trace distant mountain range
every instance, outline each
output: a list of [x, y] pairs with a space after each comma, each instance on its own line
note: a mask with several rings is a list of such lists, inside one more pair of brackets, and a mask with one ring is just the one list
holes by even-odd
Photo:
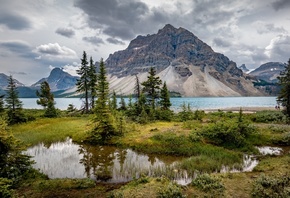
[[[32, 85], [30, 86], [26, 86], [15, 79], [18, 87], [19, 97], [27, 98], [28, 97], [37, 97], [36, 94], [36, 90], [40, 89], [41, 83], [45, 81], [47, 81], [49, 84], [52, 92], [54, 93], [55, 97], [62, 97], [71, 96], [75, 94], [75, 87], [78, 77], [74, 76], [73, 76], [59, 68], [54, 68], [50, 73], [51, 74], [47, 77], [41, 79]], [[9, 76], [6, 75], [2, 73], [0, 73], [0, 94], [5, 94], [5, 89], [7, 88]], [[68, 91], [69, 93], [66, 92]]]
[[[263, 87], [261, 82], [268, 82], [271, 86], [277, 81], [277, 77], [286, 65], [279, 63], [266, 63], [248, 74], [249, 71], [244, 64], [238, 68], [235, 63], [222, 54], [214, 52], [211, 47], [196, 37], [194, 34], [183, 28], [176, 28], [168, 24], [155, 34], [144, 36], [138, 36], [132, 40], [127, 48], [109, 55], [108, 59], [105, 62], [108, 73], [108, 79], [111, 90], [115, 90], [117, 94], [129, 95], [133, 92], [135, 84], [136, 74], [141, 82], [146, 80], [150, 67], [154, 67], [162, 81], [166, 81], [169, 90], [184, 96], [256, 96], [268, 94], [272, 94]], [[50, 84], [50, 88], [54, 93], [55, 97], [69, 97], [76, 96], [76, 82], [78, 77], [70, 75], [59, 68], [54, 68], [48, 77], [39, 80], [31, 86], [27, 87], [18, 81], [17, 82], [19, 89], [20, 97], [36, 97], [35, 91], [40, 88], [41, 82], [46, 81]], [[0, 94], [6, 93], [3, 91], [7, 86], [7, 80], [8, 76], [4, 74], [0, 74]]]

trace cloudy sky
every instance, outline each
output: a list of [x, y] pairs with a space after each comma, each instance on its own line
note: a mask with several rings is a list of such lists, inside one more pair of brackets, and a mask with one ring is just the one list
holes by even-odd
[[182, 27], [192, 32], [216, 51], [224, 54], [239, 65], [244, 64], [250, 69], [257, 67], [263, 63], [271, 61], [286, 62], [290, 57], [290, 0], [162, 0], [26, 0], [0, 0], [0, 73], [11, 74], [26, 85], [30, 85], [43, 77], [48, 76], [51, 69], [55, 67], [62, 67], [67, 71], [72, 73], [78, 67], [83, 50], [97, 62], [101, 58], [107, 59], [110, 53], [126, 48], [131, 40], [138, 35], [154, 34], [166, 24], [171, 24], [177, 28]]

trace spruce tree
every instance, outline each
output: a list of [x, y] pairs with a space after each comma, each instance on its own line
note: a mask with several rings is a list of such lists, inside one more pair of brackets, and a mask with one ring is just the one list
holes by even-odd
[[164, 81], [163, 86], [160, 92], [160, 103], [159, 101], [162, 110], [169, 110], [170, 106], [171, 106], [170, 97], [167, 87], [166, 82], [165, 83]]
[[[21, 142], [16, 139], [15, 138], [9, 130], [8, 131], [6, 120], [4, 120], [1, 116], [0, 118], [0, 179], [2, 178], [6, 178], [12, 181], [12, 184], [16, 184], [20, 179], [22, 179], [24, 174], [29, 170], [32, 168], [31, 165], [32, 163], [29, 156], [23, 154], [23, 150], [25, 150], [25, 148], [23, 148]], [[1, 189], [0, 192], [0, 197], [2, 197], [1, 194]]]
[[76, 86], [77, 84], [77, 92], [82, 93], [82, 98], [84, 98], [84, 112], [87, 113], [89, 112], [89, 100], [90, 82], [89, 84], [90, 79], [90, 75], [89, 69], [90, 69], [88, 65], [87, 56], [86, 52], [84, 50], [83, 55], [83, 56], [81, 60], [81, 66], [79, 70], [77, 70], [77, 74], [81, 76], [80, 77], [77, 81]]
[[97, 112], [98, 110], [99, 109], [103, 109], [108, 107], [109, 97], [109, 84], [106, 77], [106, 71], [105, 66], [102, 58], [100, 61], [99, 75], [98, 73], [97, 78], [97, 87], [96, 85], [97, 93], [96, 92], [97, 99], [96, 103], [97, 107]]
[[57, 112], [54, 105], [54, 96], [51, 92], [50, 87], [47, 81], [45, 81], [41, 83], [40, 93], [37, 89], [36, 94], [39, 98], [39, 100], [37, 100], [37, 104], [43, 106], [45, 110], [45, 112], [44, 116], [47, 117], [55, 117], [57, 116]]
[[4, 113], [5, 108], [4, 110], [4, 96], [6, 95], [0, 95], [0, 115], [3, 111]]
[[94, 125], [89, 137], [88, 141], [92, 143], [104, 144], [108, 140], [116, 133], [116, 129], [114, 125], [114, 118], [110, 110], [109, 105], [109, 83], [107, 82], [106, 75], [106, 71], [103, 59], [101, 59], [100, 64], [100, 68], [99, 73], [97, 76], [97, 95], [96, 93], [97, 98], [96, 103], [95, 114]]
[[284, 108], [284, 112], [288, 118], [288, 123], [290, 120], [289, 121], [290, 115], [290, 58], [288, 61], [288, 65], [285, 66], [285, 70], [281, 72], [279, 78], [278, 76], [279, 85], [281, 86], [281, 90], [277, 98], [277, 100]]
[[5, 100], [6, 101], [6, 105], [8, 117], [8, 122], [9, 124], [13, 124], [27, 121], [22, 112], [22, 103], [19, 99], [18, 94], [16, 83], [12, 76], [10, 74], [10, 76], [8, 79], [8, 84], [6, 92], [7, 92]]
[[139, 97], [140, 99], [141, 91], [141, 87], [138, 76], [136, 75], [135, 74], [136, 83], [135, 81], [134, 93], [138, 101]]
[[145, 96], [148, 98], [150, 106], [151, 106], [152, 110], [155, 110], [156, 102], [159, 98], [160, 84], [161, 86], [162, 82], [158, 76], [156, 76], [156, 72], [154, 68], [152, 67], [151, 67], [148, 73], [147, 80], [142, 83], [141, 83], [143, 87], [143, 93], [147, 95]]
[[92, 58], [93, 57], [90, 57], [89, 72], [89, 84], [91, 103], [91, 108], [94, 109], [95, 107], [96, 88], [97, 78], [96, 67]]
[[117, 110], [117, 98], [116, 93], [114, 90], [112, 96], [111, 105], [110, 106], [113, 111]]
[[48, 105], [48, 101], [51, 100], [53, 100], [53, 95], [50, 91], [50, 87], [47, 81], [45, 81], [41, 83], [40, 91], [40, 93], [38, 89], [36, 92], [36, 94], [39, 98], [40, 99], [36, 101], [38, 105], [40, 105], [44, 107], [45, 109]]

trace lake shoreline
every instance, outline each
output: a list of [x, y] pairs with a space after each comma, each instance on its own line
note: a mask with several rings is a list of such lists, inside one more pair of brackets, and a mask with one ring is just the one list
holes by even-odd
[[276, 107], [262, 107], [256, 106], [258, 107], [230, 107], [226, 108], [212, 109], [203, 109], [206, 113], [215, 112], [219, 111], [232, 112], [236, 113], [240, 111], [241, 108], [243, 112], [244, 113], [255, 113], [259, 111], [268, 111], [266, 110], [273, 111], [280, 111], [274, 108]]

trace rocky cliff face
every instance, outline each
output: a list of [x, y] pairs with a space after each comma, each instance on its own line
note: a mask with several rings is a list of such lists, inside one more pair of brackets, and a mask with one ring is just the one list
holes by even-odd
[[130, 42], [129, 46], [124, 50], [116, 52], [110, 55], [106, 61], [107, 70], [110, 75], [110, 80], [111, 88], [120, 93], [126, 94], [133, 93], [135, 75], [139, 75], [140, 81], [146, 80], [146, 74], [150, 67], [154, 67], [162, 80], [167, 82], [169, 90], [181, 93], [184, 96], [228, 96], [251, 95], [261, 95], [260, 91], [253, 87], [252, 82], [246, 79], [243, 74], [242, 70], [238, 69], [235, 63], [222, 54], [214, 52], [210, 47], [199, 39], [192, 33], [185, 29], [181, 28], [175, 28], [168, 24], [156, 34], [144, 36], [139, 36]]

